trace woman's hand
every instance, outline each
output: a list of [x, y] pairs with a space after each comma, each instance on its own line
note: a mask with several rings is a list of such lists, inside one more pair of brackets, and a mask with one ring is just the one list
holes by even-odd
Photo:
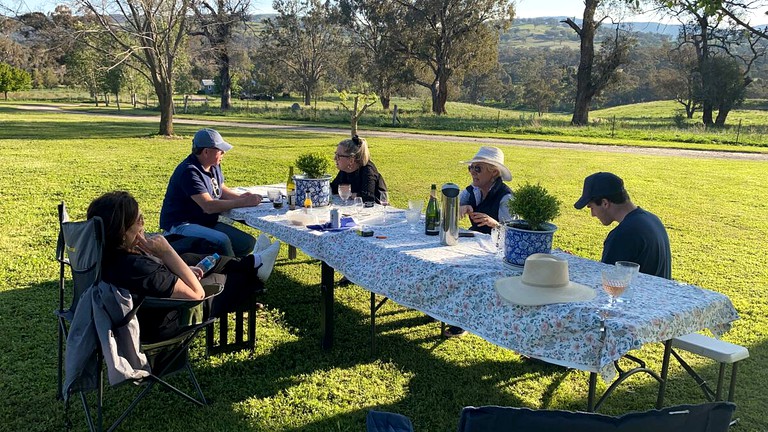
[[192, 272], [197, 278], [199, 280], [203, 278], [204, 274], [203, 270], [200, 268], [196, 266], [189, 266], [189, 267]]
[[496, 220], [486, 214], [478, 212], [472, 212], [469, 216], [473, 223], [479, 226], [487, 226], [491, 228], [495, 228], [500, 225]]
[[143, 251], [156, 257], [160, 258], [170, 252], [174, 251], [164, 236], [157, 234], [158, 235], [140, 236], [137, 237], [137, 246]]

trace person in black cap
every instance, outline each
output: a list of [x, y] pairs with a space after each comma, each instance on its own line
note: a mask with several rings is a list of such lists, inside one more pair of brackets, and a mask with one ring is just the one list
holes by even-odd
[[260, 204], [262, 197], [257, 194], [235, 192], [226, 186], [220, 164], [225, 153], [232, 148], [216, 130], [206, 128], [198, 131], [194, 136], [192, 142], [192, 153], [177, 166], [169, 181], [160, 214], [160, 227], [168, 234], [177, 234], [185, 236], [205, 238], [220, 247], [223, 255], [243, 257], [253, 252], [257, 259], [257, 265], [264, 264], [260, 270], [259, 277], [263, 282], [268, 278], [279, 250], [279, 241], [271, 244], [266, 236], [262, 235], [257, 243], [254, 237], [228, 224], [217, 221], [220, 213], [235, 208], [254, 206]]
[[640, 272], [671, 279], [671, 253], [669, 240], [665, 227], [657, 216], [633, 204], [624, 186], [623, 180], [614, 174], [600, 171], [585, 178], [582, 195], [574, 205], [575, 209], [590, 208], [592, 216], [598, 218], [603, 225], [608, 226], [617, 221], [619, 225], [611, 231], [605, 239], [601, 261], [608, 264], [613, 264], [617, 261], [630, 261], [640, 264]]

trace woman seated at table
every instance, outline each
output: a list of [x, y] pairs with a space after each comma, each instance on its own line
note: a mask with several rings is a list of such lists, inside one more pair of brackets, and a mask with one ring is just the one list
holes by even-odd
[[[87, 210], [88, 219], [98, 216], [103, 220], [105, 235], [102, 268], [102, 277], [104, 281], [126, 289], [135, 295], [163, 298], [202, 299], [205, 295], [200, 280], [204, 276], [202, 270], [195, 266], [205, 255], [188, 253], [179, 256], [162, 235], [144, 236], [144, 219], [137, 202], [129, 192], [115, 191], [104, 194], [92, 201]], [[209, 273], [227, 274], [224, 291], [214, 298], [211, 310], [212, 316], [221, 316], [246, 300], [254, 291], [264, 288], [258, 275], [259, 269], [271, 273], [275, 260], [261, 264], [261, 256], [249, 255], [243, 258], [222, 257]], [[139, 321], [142, 341], [151, 342], [172, 337], [178, 330], [177, 311], [146, 309], [139, 308], [137, 315]]]
[[337, 194], [339, 185], [344, 184], [350, 184], [352, 193], [358, 197], [362, 197], [364, 202], [380, 202], [381, 192], [387, 190], [386, 183], [374, 164], [371, 160], [366, 140], [356, 135], [350, 139], [343, 140], [338, 145], [334, 157], [339, 172], [336, 177], [331, 183], [332, 193]]
[[[460, 216], [468, 215], [471, 225], [470, 230], [490, 234], [491, 230], [500, 225], [501, 221], [511, 219], [508, 207], [508, 202], [512, 195], [511, 189], [503, 182], [512, 180], [511, 172], [504, 164], [504, 153], [497, 147], [481, 147], [472, 160], [465, 162], [473, 182], [460, 195]], [[462, 336], [467, 333], [464, 329], [454, 326], [448, 326], [442, 334], [446, 337]]]
[[497, 147], [481, 147], [472, 160], [464, 162], [468, 165], [468, 170], [473, 182], [460, 195], [460, 216], [468, 215], [471, 225], [471, 230], [477, 231], [488, 234], [503, 221], [511, 219], [508, 206], [508, 202], [512, 195], [512, 191], [503, 181], [511, 181], [512, 177], [510, 170], [504, 164], [504, 153]]

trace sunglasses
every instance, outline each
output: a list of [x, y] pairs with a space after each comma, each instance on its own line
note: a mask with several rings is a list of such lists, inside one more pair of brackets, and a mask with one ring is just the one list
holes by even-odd
[[469, 173], [473, 172], [479, 174], [483, 171], [483, 167], [481, 165], [471, 164], [467, 166]]

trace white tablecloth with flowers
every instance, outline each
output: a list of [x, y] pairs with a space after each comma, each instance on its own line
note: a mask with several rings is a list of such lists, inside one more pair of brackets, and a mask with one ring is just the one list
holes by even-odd
[[[522, 270], [508, 265], [492, 253], [490, 236], [478, 233], [474, 238], [460, 238], [457, 246], [441, 246], [438, 237], [423, 235], [423, 219], [416, 233], [410, 233], [402, 212], [389, 214], [385, 225], [380, 219], [382, 207], [366, 208], [356, 219], [366, 221], [375, 231], [375, 237], [361, 237], [353, 230], [338, 232], [321, 232], [290, 224], [285, 217], [286, 209], [274, 210], [271, 204], [233, 210], [227, 215], [302, 249], [309, 256], [322, 260], [356, 284], [405, 306], [419, 310], [449, 324], [460, 326], [492, 343], [549, 362], [601, 374], [607, 382], [615, 376], [613, 362], [628, 352], [647, 343], [659, 342], [704, 329], [721, 335], [738, 316], [730, 300], [725, 295], [690, 285], [642, 274], [634, 281], [629, 298], [607, 317], [600, 311], [608, 299], [600, 288], [594, 301], [530, 307], [511, 304], [499, 298], [493, 286], [497, 279], [521, 274]], [[557, 251], [552, 252], [568, 260], [571, 281], [597, 287], [600, 283], [600, 269], [607, 265]], [[344, 206], [342, 213], [354, 213], [353, 209]], [[328, 210], [315, 209], [325, 215]]]

